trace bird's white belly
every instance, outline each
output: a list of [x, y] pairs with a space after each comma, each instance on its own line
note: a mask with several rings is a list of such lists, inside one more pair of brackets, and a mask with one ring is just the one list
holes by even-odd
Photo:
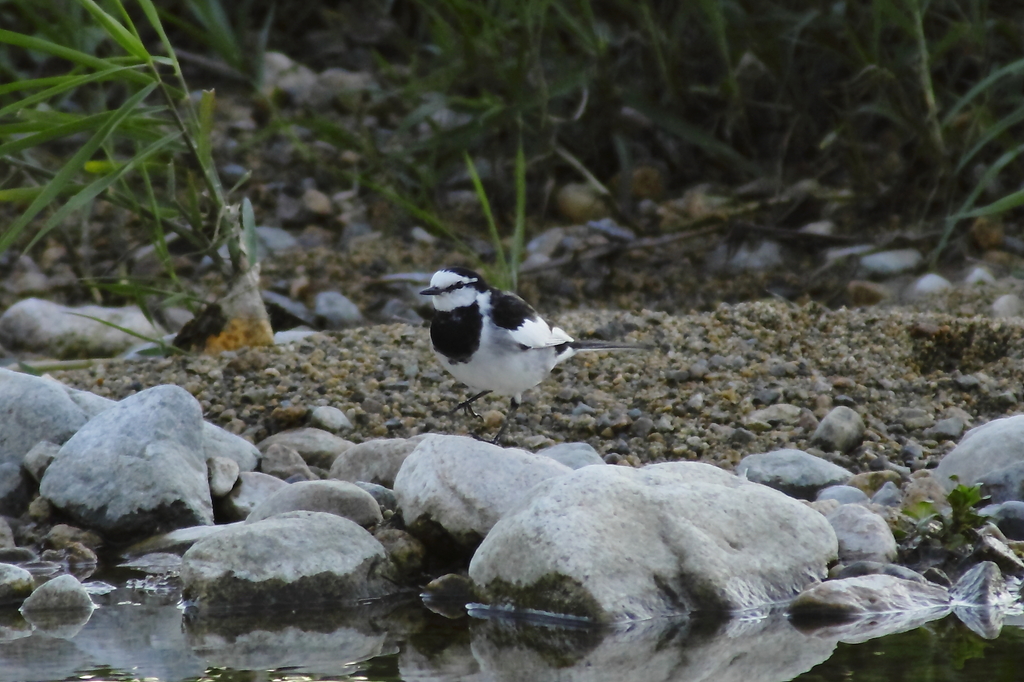
[[485, 354], [478, 353], [467, 363], [454, 363], [438, 352], [437, 356], [446, 369], [457, 379], [476, 391], [488, 390], [498, 395], [515, 396], [537, 385], [546, 378], [557, 361], [557, 354], [554, 348], [545, 348], [524, 350], [499, 348], [496, 352]]

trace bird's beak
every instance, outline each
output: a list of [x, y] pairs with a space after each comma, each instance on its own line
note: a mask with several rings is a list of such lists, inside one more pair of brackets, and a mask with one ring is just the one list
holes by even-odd
[[420, 295], [429, 296], [435, 296], [441, 293], [440, 289], [436, 287], [430, 287], [421, 291], [420, 290]]

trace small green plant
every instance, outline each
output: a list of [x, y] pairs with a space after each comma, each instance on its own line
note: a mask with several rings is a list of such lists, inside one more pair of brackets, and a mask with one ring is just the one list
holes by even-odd
[[977, 538], [977, 530], [987, 523], [986, 518], [977, 512], [978, 505], [990, 498], [982, 495], [980, 486], [967, 486], [959, 484], [946, 496], [950, 508], [944, 512], [937, 508], [933, 501], [922, 501], [906, 509], [906, 513], [916, 521], [914, 533], [918, 538], [935, 538], [947, 549], [954, 550], [970, 547]]

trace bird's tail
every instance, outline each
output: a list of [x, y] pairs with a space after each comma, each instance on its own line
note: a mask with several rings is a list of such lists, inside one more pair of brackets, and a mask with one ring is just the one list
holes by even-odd
[[643, 344], [635, 344], [616, 342], [610, 342], [591, 340], [576, 340], [565, 344], [574, 351], [578, 352], [589, 351], [644, 351], [651, 350], [651, 347]]

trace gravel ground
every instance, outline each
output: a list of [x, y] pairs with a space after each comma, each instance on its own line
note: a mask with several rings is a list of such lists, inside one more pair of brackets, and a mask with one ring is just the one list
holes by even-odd
[[[654, 346], [647, 352], [583, 354], [562, 365], [545, 383], [528, 393], [508, 437], [514, 444], [532, 449], [562, 441], [587, 441], [611, 462], [635, 465], [666, 460], [699, 459], [731, 469], [743, 455], [786, 447], [806, 449], [856, 471], [884, 468], [886, 460], [916, 468], [932, 465], [959, 437], [928, 431], [934, 421], [957, 416], [969, 427], [1020, 410], [1024, 377], [1019, 358], [1024, 322], [910, 311], [899, 308], [832, 311], [815, 303], [803, 306], [773, 301], [723, 306], [710, 313], [676, 316], [661, 312], [569, 312], [557, 315], [557, 323], [578, 338], [624, 339]], [[355, 427], [342, 435], [354, 441], [430, 432], [493, 435], [507, 406], [502, 398], [478, 402], [483, 422], [446, 412], [468, 392], [445, 374], [430, 352], [426, 327], [396, 324], [317, 334], [289, 345], [206, 357], [104, 362], [89, 369], [54, 373], [63, 382], [116, 400], [159, 383], [181, 384], [201, 401], [207, 419], [257, 442], [271, 433], [303, 424], [312, 408], [329, 404], [346, 411]], [[837, 404], [857, 409], [868, 427], [863, 446], [849, 453], [822, 453], [810, 444], [818, 420]], [[786, 422], [751, 414], [776, 402], [805, 408]]]

